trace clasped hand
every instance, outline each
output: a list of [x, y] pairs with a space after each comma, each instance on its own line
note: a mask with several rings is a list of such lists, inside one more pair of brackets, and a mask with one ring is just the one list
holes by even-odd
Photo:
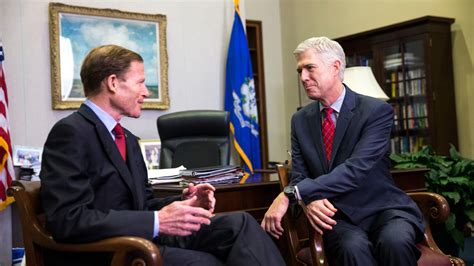
[[307, 205], [306, 206], [306, 215], [312, 226], [316, 231], [318, 233], [322, 235], [324, 230], [332, 230], [332, 226], [336, 225], [336, 221], [332, 218], [337, 210], [328, 199], [323, 199], [321, 200], [316, 200]]
[[[306, 215], [312, 226], [318, 233], [322, 235], [324, 230], [332, 230], [332, 226], [336, 225], [336, 221], [332, 218], [337, 210], [326, 198], [321, 200], [315, 200], [306, 206]], [[281, 225], [281, 221], [289, 206], [289, 199], [281, 192], [266, 212], [261, 224], [261, 227], [271, 235], [278, 239], [284, 231], [283, 227]]]
[[200, 229], [201, 225], [204, 224], [209, 225], [214, 211], [216, 201], [214, 195], [215, 188], [209, 184], [202, 184], [195, 186], [193, 184], [189, 184], [187, 188], [183, 190], [182, 195], [183, 201], [176, 201], [164, 207], [158, 212], [159, 218], [159, 230], [160, 234], [183, 236], [187, 236]]

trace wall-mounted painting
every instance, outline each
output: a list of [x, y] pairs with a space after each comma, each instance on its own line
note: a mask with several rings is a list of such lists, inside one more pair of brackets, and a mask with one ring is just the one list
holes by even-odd
[[145, 14], [109, 9], [101, 9], [67, 5], [59, 3], [49, 3], [50, 46], [51, 54], [51, 80], [53, 109], [77, 109], [85, 99], [83, 88], [80, 78], [80, 70], [83, 59], [91, 49], [97, 46], [109, 44], [119, 45], [140, 54], [144, 58], [146, 85], [150, 93], [142, 107], [146, 109], [169, 109], [168, 82], [168, 62], [166, 46], [166, 16], [159, 14]]

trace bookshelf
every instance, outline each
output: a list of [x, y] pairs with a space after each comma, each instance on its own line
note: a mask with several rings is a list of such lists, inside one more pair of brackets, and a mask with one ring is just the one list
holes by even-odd
[[336, 39], [342, 46], [346, 53], [347, 67], [364, 65], [371, 67], [378, 82], [390, 98], [388, 101], [394, 109], [394, 122], [391, 137], [391, 153], [415, 152], [425, 145], [431, 145], [438, 154], [447, 154], [451, 143], [457, 146], [457, 128], [454, 95], [454, 89], [450, 24], [454, 23], [454, 19], [439, 17], [427, 16]]

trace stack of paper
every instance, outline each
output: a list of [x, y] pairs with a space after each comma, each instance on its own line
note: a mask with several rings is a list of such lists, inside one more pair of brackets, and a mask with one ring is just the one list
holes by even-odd
[[237, 166], [218, 166], [214, 167], [210, 167], [190, 169], [180, 171], [181, 176], [185, 181], [190, 182], [197, 184], [206, 183], [215, 184], [234, 183], [238, 183], [243, 176], [243, 172], [241, 168]]
[[173, 183], [177, 183], [181, 181], [182, 181], [181, 174], [180, 176], [180, 171], [185, 170], [187, 169], [183, 166], [180, 166], [175, 168], [159, 169], [149, 170], [148, 173], [148, 178], [150, 183], [153, 184]]

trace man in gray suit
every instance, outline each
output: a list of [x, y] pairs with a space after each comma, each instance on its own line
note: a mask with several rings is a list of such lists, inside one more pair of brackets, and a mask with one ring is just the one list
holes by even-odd
[[[124, 116], [138, 118], [141, 113], [141, 106], [149, 93], [145, 84], [143, 57], [134, 52], [116, 45], [106, 45], [95, 48], [86, 56], [81, 69], [81, 78], [87, 100], [78, 110], [55, 124], [50, 133], [44, 147], [41, 174], [41, 197], [46, 216], [46, 227], [57, 241], [65, 243], [80, 243], [98, 240], [114, 236], [136, 236], [155, 241], [159, 245], [164, 265], [284, 265], [278, 250], [270, 238], [250, 215], [245, 213], [235, 213], [227, 215], [214, 215], [214, 187], [210, 185], [188, 186], [180, 196], [160, 199], [154, 197], [147, 179], [147, 171], [136, 137], [119, 123]], [[110, 255], [93, 253], [84, 255], [56, 253], [46, 255], [46, 265], [110, 265]]]
[[313, 228], [325, 238], [325, 248], [330, 264], [337, 265], [416, 265], [420, 254], [414, 243], [422, 239], [423, 223], [421, 214], [417, 206], [405, 193], [395, 186], [390, 173], [389, 147], [391, 130], [393, 121], [393, 111], [390, 105], [382, 101], [355, 93], [343, 83], [345, 64], [345, 55], [341, 45], [325, 37], [309, 38], [297, 46], [294, 53], [297, 60], [297, 70], [309, 98], [315, 100], [294, 114], [291, 123], [292, 167], [290, 184], [276, 199], [266, 214], [261, 226], [272, 235], [278, 238], [284, 232], [280, 222], [290, 203], [302, 200], [308, 208], [308, 218]]

